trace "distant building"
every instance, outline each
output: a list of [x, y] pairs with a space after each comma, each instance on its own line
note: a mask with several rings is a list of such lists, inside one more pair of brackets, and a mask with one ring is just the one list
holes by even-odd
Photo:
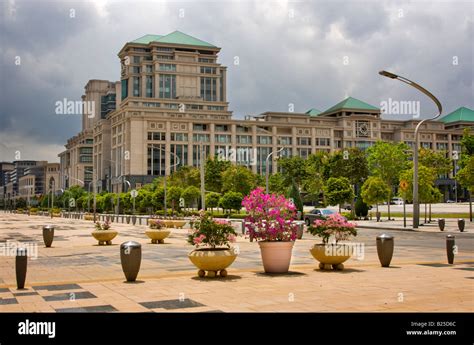
[[[378, 140], [405, 142], [414, 149], [414, 130], [419, 121], [415, 119], [404, 121], [381, 118], [381, 109], [350, 96], [324, 111], [313, 108], [304, 113], [268, 111], [256, 116], [248, 116], [244, 119], [233, 119], [227, 100], [227, 68], [218, 62], [219, 48], [214, 45], [175, 30], [167, 35], [147, 35], [125, 44], [118, 54], [121, 64], [120, 82], [90, 80], [85, 87], [84, 101], [95, 101], [95, 114], [83, 114], [82, 131], [67, 142], [65, 151], [59, 154], [61, 161], [61, 189], [76, 183], [88, 188], [91, 182], [96, 181], [99, 190], [120, 191], [124, 189], [118, 178], [123, 176], [135, 189], [157, 177], [168, 174], [184, 165], [198, 166], [203, 156], [217, 156], [248, 167], [256, 173], [266, 174], [265, 160], [269, 153], [284, 148], [279, 156], [299, 155], [304, 158], [318, 151], [331, 152], [351, 147], [368, 148]], [[436, 150], [443, 150], [450, 154], [459, 150], [463, 127], [474, 126], [473, 110], [463, 107], [436, 121], [427, 121], [420, 129], [420, 146]], [[451, 174], [438, 182], [447, 199], [453, 193], [453, 182]], [[276, 160], [269, 162], [269, 174], [278, 171]]]

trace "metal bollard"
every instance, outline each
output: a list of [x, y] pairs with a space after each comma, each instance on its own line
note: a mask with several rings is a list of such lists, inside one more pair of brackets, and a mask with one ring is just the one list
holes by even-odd
[[130, 222], [130, 216], [127, 216], [126, 219], [126, 223], [129, 224]]
[[17, 289], [24, 289], [25, 282], [26, 278], [27, 266], [27, 249], [25, 248], [18, 248], [16, 253], [16, 257], [15, 266], [16, 271]]
[[465, 226], [465, 220], [463, 219], [458, 219], [458, 227], [461, 233], [462, 231], [463, 233]]
[[444, 231], [445, 225], [445, 219], [441, 219], [443, 218], [439, 219], [438, 220], [438, 225], [440, 230], [443, 231]]
[[245, 234], [245, 230], [246, 230], [245, 226], [245, 222], [246, 221], [242, 220], [241, 225], [241, 231], [244, 236]]
[[455, 240], [455, 236], [453, 235], [447, 235], [446, 238], [446, 247], [448, 262], [449, 264], [453, 264], [454, 262]]
[[53, 225], [47, 225], [43, 226], [43, 237], [44, 243], [46, 247], [51, 247], [54, 237], [54, 229], [55, 229]]
[[135, 225], [136, 223], [136, 216], [132, 216], [132, 224]]
[[139, 225], [143, 224], [142, 223], [142, 217], [140, 217], [138, 218], [139, 222]]
[[120, 247], [120, 254], [122, 269], [125, 275], [127, 281], [135, 281], [139, 271], [141, 262], [141, 254], [142, 252], [140, 243], [133, 241], [129, 241], [121, 244]]
[[390, 235], [384, 234], [376, 237], [376, 239], [377, 253], [382, 267], [389, 267], [393, 255], [394, 247], [394, 237]]

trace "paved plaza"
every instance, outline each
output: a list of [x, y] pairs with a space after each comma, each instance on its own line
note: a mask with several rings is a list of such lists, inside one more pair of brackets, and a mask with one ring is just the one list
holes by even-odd
[[[18, 242], [37, 244], [38, 258], [28, 258], [28, 269], [25, 290], [16, 290], [15, 261], [14, 256], [2, 256], [0, 260], [0, 312], [90, 312], [113, 311], [148, 312], [252, 312], [275, 311], [279, 312], [372, 311], [474, 311], [474, 227], [468, 222], [464, 233], [455, 230], [455, 219], [447, 224], [447, 232], [456, 236], [458, 251], [454, 265], [447, 265], [445, 241], [446, 234], [439, 231], [433, 223], [421, 231], [385, 230], [371, 228], [379, 225], [367, 221], [353, 242], [364, 243], [364, 257], [355, 257], [346, 262], [344, 271], [321, 271], [308, 250], [319, 240], [305, 232], [303, 239], [296, 241], [289, 274], [280, 275], [264, 275], [258, 244], [240, 236], [236, 243], [241, 253], [229, 269], [227, 278], [198, 278], [194, 267], [186, 255], [194, 248], [186, 243], [187, 230], [175, 229], [164, 244], [152, 244], [144, 233], [146, 226], [116, 223], [111, 227], [119, 232], [111, 246], [99, 246], [90, 234], [94, 227], [91, 221], [13, 214], [0, 212], [0, 244], [11, 245]], [[120, 264], [119, 244], [132, 239], [142, 244], [142, 263], [136, 283], [126, 283]], [[395, 253], [390, 268], [380, 268], [375, 245], [375, 237], [383, 232], [395, 236]], [[55, 224], [55, 238], [51, 248], [43, 247], [42, 226], [46, 224]], [[399, 221], [381, 223], [380, 226], [392, 223], [396, 225]]]

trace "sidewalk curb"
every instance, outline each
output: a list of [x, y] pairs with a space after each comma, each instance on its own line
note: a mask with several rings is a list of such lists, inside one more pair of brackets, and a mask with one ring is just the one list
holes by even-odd
[[[358, 229], [362, 229], [383, 230], [404, 231], [405, 231], [425, 233], [457, 233], [461, 234], [460, 230], [446, 231], [447, 230], [441, 231], [435, 231], [437, 232], [431, 231], [427, 231], [419, 229], [414, 229], [410, 227], [405, 228], [395, 227], [379, 227], [368, 225], [357, 225], [356, 228]], [[466, 230], [461, 233], [471, 234], [473, 233]]]

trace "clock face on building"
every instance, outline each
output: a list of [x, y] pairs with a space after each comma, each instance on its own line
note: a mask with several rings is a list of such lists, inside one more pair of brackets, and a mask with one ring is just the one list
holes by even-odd
[[369, 133], [369, 124], [366, 122], [359, 122], [357, 128], [357, 132], [358, 136], [362, 136], [367, 137]]

